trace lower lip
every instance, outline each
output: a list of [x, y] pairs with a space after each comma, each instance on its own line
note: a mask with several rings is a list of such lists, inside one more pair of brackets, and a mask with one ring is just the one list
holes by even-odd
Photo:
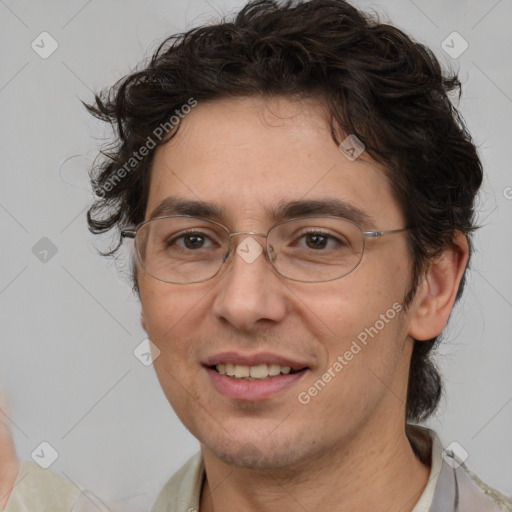
[[243, 380], [238, 380], [219, 373], [211, 368], [206, 368], [208, 374], [214, 386], [219, 393], [231, 399], [249, 401], [259, 401], [269, 399], [299, 382], [307, 371], [307, 369], [296, 373], [271, 377], [265, 380], [258, 381], [258, 380], [249, 381]]

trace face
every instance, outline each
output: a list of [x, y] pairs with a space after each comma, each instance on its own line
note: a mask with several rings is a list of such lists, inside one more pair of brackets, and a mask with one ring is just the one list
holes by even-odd
[[[305, 283], [285, 279], [274, 270], [264, 252], [251, 263], [235, 252], [217, 275], [209, 281], [185, 285], [160, 282], [138, 267], [138, 277], [144, 329], [161, 352], [154, 364], [161, 386], [178, 416], [207, 452], [227, 463], [249, 467], [282, 468], [291, 464], [310, 463], [325, 454], [350, 449], [351, 444], [385, 428], [403, 424], [408, 367], [412, 344], [407, 335], [409, 310], [400, 312], [402, 300], [409, 288], [410, 264], [405, 233], [367, 240], [363, 257], [356, 269], [344, 278], [322, 283]], [[184, 201], [202, 201], [216, 206], [220, 214], [212, 218], [234, 231], [265, 233], [279, 220], [268, 215], [276, 205], [294, 201], [341, 201], [365, 214], [362, 231], [402, 229], [405, 222], [382, 169], [365, 154], [354, 162], [345, 157], [332, 139], [327, 114], [320, 103], [284, 99], [241, 98], [201, 103], [185, 118], [176, 137], [155, 152], [146, 220], [169, 196]], [[216, 362], [258, 366], [266, 363], [294, 368], [290, 374], [268, 377], [261, 381], [239, 381], [215, 371]], [[233, 237], [234, 248], [244, 243], [245, 235]], [[264, 247], [266, 239], [257, 236], [252, 239]]]

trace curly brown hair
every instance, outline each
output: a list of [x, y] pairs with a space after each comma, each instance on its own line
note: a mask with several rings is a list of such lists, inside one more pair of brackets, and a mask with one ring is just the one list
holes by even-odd
[[[317, 96], [324, 101], [330, 112], [333, 139], [338, 145], [337, 133], [355, 134], [365, 145], [369, 155], [384, 166], [394, 194], [409, 226], [415, 226], [408, 239], [412, 265], [411, 285], [404, 302], [409, 305], [430, 260], [452, 242], [456, 230], [468, 236], [471, 254], [471, 234], [474, 229], [474, 201], [482, 180], [482, 166], [475, 147], [461, 117], [448, 96], [455, 91], [460, 97], [460, 83], [455, 73], [445, 74], [433, 53], [398, 29], [360, 11], [343, 0], [278, 1], [274, 0], [256, 0], [247, 4], [234, 18], [169, 37], [161, 44], [148, 63], [96, 96], [93, 104], [85, 105], [94, 116], [113, 125], [115, 140], [102, 154], [106, 157], [91, 170], [91, 180], [98, 197], [88, 212], [89, 229], [96, 234], [143, 222], [147, 203], [153, 152], [133, 160], [139, 149], [151, 138], [154, 146], [162, 145], [175, 134], [176, 130], [155, 141], [154, 132], [193, 98], [197, 102], [227, 97], [284, 95], [296, 97]], [[438, 405], [442, 390], [441, 378], [432, 359], [432, 352], [440, 341], [439, 336], [429, 341], [415, 341], [411, 362], [406, 409], [407, 420], [422, 421], [431, 415]], [[457, 293], [458, 300], [464, 287], [464, 277]], [[114, 254], [122, 241], [118, 244], [105, 254]], [[137, 279], [134, 273], [133, 284], [137, 292]]]

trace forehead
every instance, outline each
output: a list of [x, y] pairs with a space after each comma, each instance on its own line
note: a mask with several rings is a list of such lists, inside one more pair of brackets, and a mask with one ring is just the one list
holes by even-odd
[[223, 221], [235, 221], [243, 217], [253, 221], [269, 219], [277, 210], [276, 205], [301, 201], [340, 201], [359, 210], [368, 219], [387, 218], [388, 222], [401, 222], [401, 215], [382, 167], [372, 161], [365, 152], [357, 161], [350, 161], [339, 149], [332, 137], [329, 117], [324, 105], [317, 100], [296, 100], [280, 97], [268, 99], [251, 97], [247, 98], [223, 99], [200, 103], [184, 119], [176, 136], [170, 141], [157, 149], [154, 157], [146, 218], [150, 217], [156, 208], [169, 197], [212, 204]]

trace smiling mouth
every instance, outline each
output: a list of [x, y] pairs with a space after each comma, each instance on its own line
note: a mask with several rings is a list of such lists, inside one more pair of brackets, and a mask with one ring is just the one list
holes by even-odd
[[219, 373], [235, 380], [258, 381], [268, 380], [279, 376], [298, 373], [299, 373], [308, 369], [306, 367], [298, 370], [294, 370], [289, 367], [276, 364], [263, 364], [251, 366], [227, 363], [225, 364], [219, 364], [211, 366], [209, 368]]

